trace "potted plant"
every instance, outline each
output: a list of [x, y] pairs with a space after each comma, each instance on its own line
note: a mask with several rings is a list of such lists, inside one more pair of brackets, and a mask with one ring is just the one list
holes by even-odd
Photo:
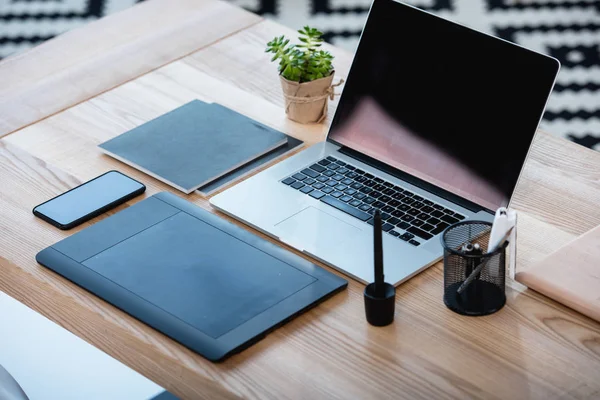
[[282, 36], [276, 37], [267, 44], [266, 52], [273, 53], [272, 62], [279, 60], [279, 74], [285, 100], [286, 114], [292, 120], [302, 123], [320, 123], [326, 118], [328, 107], [328, 98], [333, 99], [334, 93], [333, 88], [340, 85], [343, 80], [333, 86], [334, 68], [332, 62], [334, 57], [327, 51], [320, 49], [323, 41], [322, 37], [323, 33], [306, 25], [303, 29], [298, 30], [300, 44], [289, 44], [290, 40]]

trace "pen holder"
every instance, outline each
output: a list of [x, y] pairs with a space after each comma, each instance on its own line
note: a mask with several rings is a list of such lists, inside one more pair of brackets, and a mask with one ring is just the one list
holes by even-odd
[[[505, 289], [505, 252], [508, 242], [504, 243], [501, 247], [490, 253], [486, 253], [490, 236], [492, 224], [487, 222], [479, 221], [467, 221], [457, 223], [447, 228], [440, 237], [444, 251], [444, 302], [448, 308], [460, 314], [474, 316], [488, 315], [501, 309], [506, 302]], [[477, 268], [481, 263], [485, 263], [477, 274]], [[463, 285], [470, 276], [472, 280], [467, 285]]]

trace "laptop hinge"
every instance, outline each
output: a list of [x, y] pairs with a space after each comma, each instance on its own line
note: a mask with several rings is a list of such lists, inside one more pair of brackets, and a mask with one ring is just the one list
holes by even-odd
[[446, 200], [450, 201], [473, 212], [486, 211], [494, 214], [494, 211], [490, 210], [460, 196], [459, 196], [430, 183], [391, 166], [350, 148], [343, 146], [338, 151], [341, 153], [373, 167], [386, 173], [420, 188]]

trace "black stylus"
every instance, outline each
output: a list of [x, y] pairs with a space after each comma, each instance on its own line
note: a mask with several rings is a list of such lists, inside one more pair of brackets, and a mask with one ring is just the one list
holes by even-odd
[[382, 222], [380, 210], [376, 210], [374, 217], [374, 265], [375, 287], [375, 291], [378, 296], [383, 295], [384, 289], [384, 277], [383, 258], [382, 235]]

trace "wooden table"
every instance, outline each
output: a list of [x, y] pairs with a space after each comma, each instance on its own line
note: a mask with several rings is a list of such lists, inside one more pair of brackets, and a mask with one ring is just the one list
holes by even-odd
[[[512, 281], [507, 284], [508, 305], [495, 315], [478, 318], [461, 317], [446, 309], [442, 301], [442, 268], [439, 263], [398, 288], [396, 322], [386, 328], [370, 328], [363, 318], [362, 285], [351, 280], [349, 289], [282, 327], [251, 348], [221, 364], [213, 364], [34, 262], [36, 252], [79, 230], [63, 232], [32, 216], [31, 209], [37, 204], [110, 169], [116, 168], [148, 184], [147, 196], [171, 188], [100, 153], [96, 145], [196, 98], [220, 103], [310, 143], [324, 139], [327, 124], [306, 126], [287, 121], [275, 67], [263, 52], [265, 42], [278, 34], [294, 32], [227, 4], [211, 0], [150, 0], [123, 12], [65, 34], [26, 53], [0, 62], [0, 253], [0, 288], [183, 398], [410, 398], [600, 398], [600, 325]], [[557, 246], [600, 224], [600, 154], [541, 132], [537, 137], [512, 204], [520, 213], [518, 268], [525, 268]], [[337, 74], [346, 77], [351, 55], [330, 47], [335, 54]], [[212, 209], [205, 198], [193, 193], [185, 198], [208, 210]]]

